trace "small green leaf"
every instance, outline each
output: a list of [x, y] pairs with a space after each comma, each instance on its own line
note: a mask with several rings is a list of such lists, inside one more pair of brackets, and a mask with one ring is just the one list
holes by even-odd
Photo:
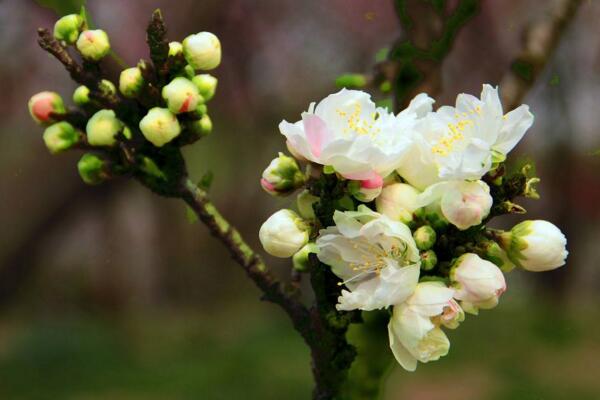
[[208, 191], [210, 188], [214, 179], [214, 175], [212, 171], [207, 171], [202, 177], [199, 182], [198, 185], [202, 190]]
[[186, 217], [187, 221], [191, 224], [195, 223], [198, 221], [198, 217], [197, 215], [191, 207], [187, 206], [186, 207]]

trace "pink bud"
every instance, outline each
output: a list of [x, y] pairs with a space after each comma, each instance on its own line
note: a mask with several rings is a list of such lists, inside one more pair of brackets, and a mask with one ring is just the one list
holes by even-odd
[[32, 96], [28, 104], [29, 110], [32, 117], [37, 123], [44, 124], [55, 122], [50, 115], [54, 114], [60, 114], [65, 112], [64, 104], [61, 97], [56, 92], [44, 91]]

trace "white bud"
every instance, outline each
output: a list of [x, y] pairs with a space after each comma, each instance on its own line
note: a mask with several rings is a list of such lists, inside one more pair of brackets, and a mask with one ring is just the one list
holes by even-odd
[[117, 118], [113, 110], [104, 109], [97, 112], [89, 119], [86, 128], [87, 138], [90, 145], [97, 146], [113, 146], [116, 142], [116, 136], [123, 128], [123, 123], [119, 120]]
[[184, 55], [188, 63], [196, 70], [211, 70], [215, 68], [220, 64], [221, 58], [221, 45], [217, 36], [209, 32], [200, 32], [186, 37], [183, 42], [183, 49]]
[[541, 220], [531, 220], [522, 222], [500, 236], [500, 245], [504, 248], [512, 262], [521, 267], [529, 271], [538, 272], [552, 270], [564, 265], [568, 254], [566, 247], [566, 238], [559, 228], [547, 221]]
[[181, 128], [176, 116], [167, 109], [156, 107], [149, 110], [147, 114], [142, 119], [139, 124], [140, 129], [145, 138], [157, 147], [161, 147], [172, 140], [180, 134]]
[[259, 233], [260, 240], [266, 252], [276, 257], [286, 258], [291, 257], [303, 247], [308, 242], [309, 236], [309, 231], [307, 226], [303, 220], [294, 212], [288, 209], [284, 209], [276, 212], [265, 221], [261, 227]]
[[168, 56], [174, 57], [183, 52], [183, 47], [181, 43], [176, 41], [173, 41], [169, 43], [169, 47]]
[[404, 183], [394, 183], [384, 187], [381, 193], [376, 200], [376, 207], [378, 212], [387, 216], [392, 219], [407, 223], [413, 220], [413, 213], [418, 209], [417, 198], [420, 192], [412, 186]]
[[501, 270], [496, 265], [489, 261], [482, 259], [477, 255], [472, 253], [468, 253], [459, 257], [450, 271], [450, 278], [455, 291], [454, 297], [462, 302], [463, 309], [476, 315], [478, 308], [487, 309], [494, 308], [498, 303], [500, 295], [506, 291], [506, 282]]
[[443, 195], [441, 201], [441, 208], [442, 212], [448, 221], [460, 229], [464, 230], [472, 226], [479, 225], [488, 214], [494, 201], [489, 193], [489, 187], [483, 181], [463, 181], [449, 188]]
[[195, 84], [186, 78], [182, 77], [176, 77], [169, 84], [163, 87], [162, 92], [162, 96], [167, 103], [167, 106], [170, 111], [175, 114], [187, 112], [195, 110], [201, 99], [197, 88]]
[[103, 30], [97, 29], [99, 30], [85, 30], [80, 34], [76, 44], [78, 50], [85, 59], [92, 61], [98, 61], [108, 54], [110, 50], [110, 44], [108, 36]]
[[119, 90], [125, 97], [132, 98], [136, 97], [139, 93], [141, 89], [144, 82], [140, 68], [135, 67], [125, 69], [121, 72], [119, 80]]

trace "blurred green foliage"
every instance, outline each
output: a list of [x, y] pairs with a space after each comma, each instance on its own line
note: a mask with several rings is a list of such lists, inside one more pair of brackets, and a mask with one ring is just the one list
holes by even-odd
[[37, 3], [42, 6], [53, 10], [56, 14], [60, 16], [73, 13], [78, 13], [86, 4], [86, 0], [36, 0]]

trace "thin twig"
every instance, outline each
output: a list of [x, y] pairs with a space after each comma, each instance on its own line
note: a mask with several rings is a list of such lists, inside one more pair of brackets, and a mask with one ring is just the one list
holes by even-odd
[[582, 1], [578, 0], [556, 0], [554, 8], [544, 17], [527, 27], [523, 36], [523, 48], [511, 64], [511, 68], [507, 71], [500, 84], [503, 103], [506, 110], [511, 110], [518, 106], [537, 79], [550, 59], [559, 42], [562, 35], [569, 24], [573, 19]]

